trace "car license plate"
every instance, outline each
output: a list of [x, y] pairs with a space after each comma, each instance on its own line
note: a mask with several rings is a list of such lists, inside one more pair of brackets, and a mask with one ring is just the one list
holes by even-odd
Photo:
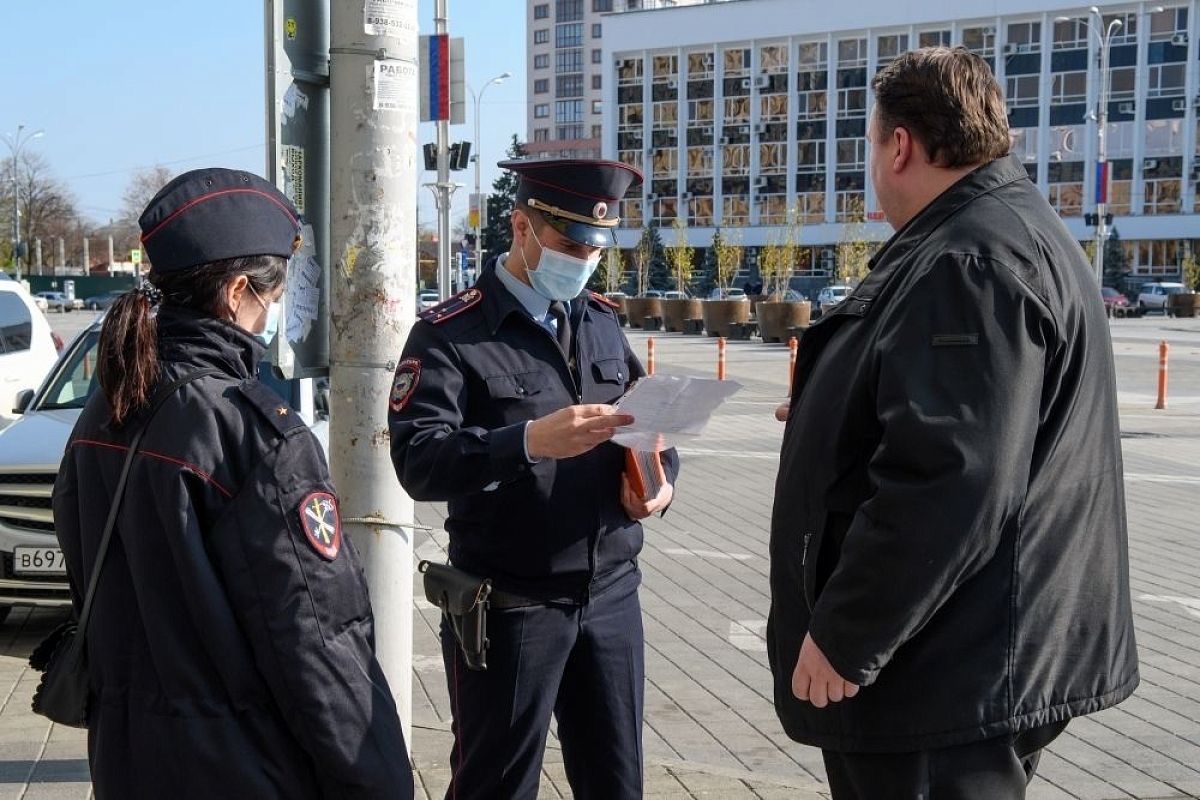
[[59, 548], [51, 547], [41, 547], [19, 546], [14, 549], [14, 573], [18, 575], [23, 574], [39, 574], [66, 575], [65, 557]]

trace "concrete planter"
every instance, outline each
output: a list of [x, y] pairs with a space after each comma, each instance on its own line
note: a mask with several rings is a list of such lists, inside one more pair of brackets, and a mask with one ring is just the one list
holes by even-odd
[[1168, 299], [1168, 313], [1173, 316], [1178, 317], [1193, 317], [1197, 316], [1198, 308], [1198, 299], [1200, 296], [1194, 293], [1181, 294], [1171, 295]]
[[731, 334], [730, 328], [732, 324], [749, 322], [751, 303], [744, 300], [706, 300], [702, 302], [704, 326], [708, 336], [713, 337], [723, 336], [728, 338]]
[[809, 326], [811, 319], [811, 304], [807, 301], [763, 301], [756, 304], [756, 311], [760, 334], [764, 342], [779, 342], [786, 343], [790, 336], [789, 329]]
[[645, 317], [663, 317], [663, 311], [662, 300], [657, 298], [625, 298], [625, 304], [630, 328], [642, 328]]
[[702, 319], [702, 302], [698, 299], [667, 299], [662, 301], [664, 325], [665, 330], [669, 332], [683, 332], [685, 321], [691, 319]]

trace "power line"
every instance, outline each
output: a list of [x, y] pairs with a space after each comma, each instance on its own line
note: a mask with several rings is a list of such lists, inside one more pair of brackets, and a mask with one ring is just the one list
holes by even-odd
[[95, 173], [69, 176], [63, 179], [68, 181], [130, 173], [159, 166], [168, 166], [173, 165], [258, 149], [265, 147], [265, 141], [254, 145], [169, 161]]

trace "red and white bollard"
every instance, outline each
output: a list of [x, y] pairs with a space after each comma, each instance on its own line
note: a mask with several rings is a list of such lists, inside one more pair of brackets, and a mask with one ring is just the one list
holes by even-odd
[[718, 380], [725, 380], [726, 370], [726, 341], [725, 337], [718, 337], [718, 359], [717, 376]]
[[1168, 380], [1168, 355], [1169, 347], [1166, 340], [1161, 340], [1159, 347], [1158, 395], [1155, 409], [1165, 409], [1166, 407]]
[[798, 340], [795, 336], [789, 338], [789, 376], [788, 380], [789, 392], [794, 380], [794, 374], [798, 356]]
[[652, 376], [655, 372], [655, 343], [653, 337], [649, 337], [647, 341], [647, 374]]

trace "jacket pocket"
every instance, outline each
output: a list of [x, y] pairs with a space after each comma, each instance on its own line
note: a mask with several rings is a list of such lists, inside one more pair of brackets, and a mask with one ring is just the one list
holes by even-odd
[[817, 518], [810, 520], [810, 527], [803, 532], [803, 538], [801, 554], [801, 567], [803, 579], [803, 592], [808, 609], [811, 613], [816, 604], [818, 575], [817, 571], [820, 549], [823, 543], [826, 514], [822, 513]]
[[628, 368], [623, 358], [609, 358], [595, 361], [592, 365], [593, 377], [597, 383], [617, 384], [624, 385], [629, 379]]
[[546, 391], [549, 386], [549, 379], [543, 371], [535, 371], [494, 376], [486, 378], [486, 383], [489, 397], [494, 400], [523, 400], [528, 397], [534, 397]]

